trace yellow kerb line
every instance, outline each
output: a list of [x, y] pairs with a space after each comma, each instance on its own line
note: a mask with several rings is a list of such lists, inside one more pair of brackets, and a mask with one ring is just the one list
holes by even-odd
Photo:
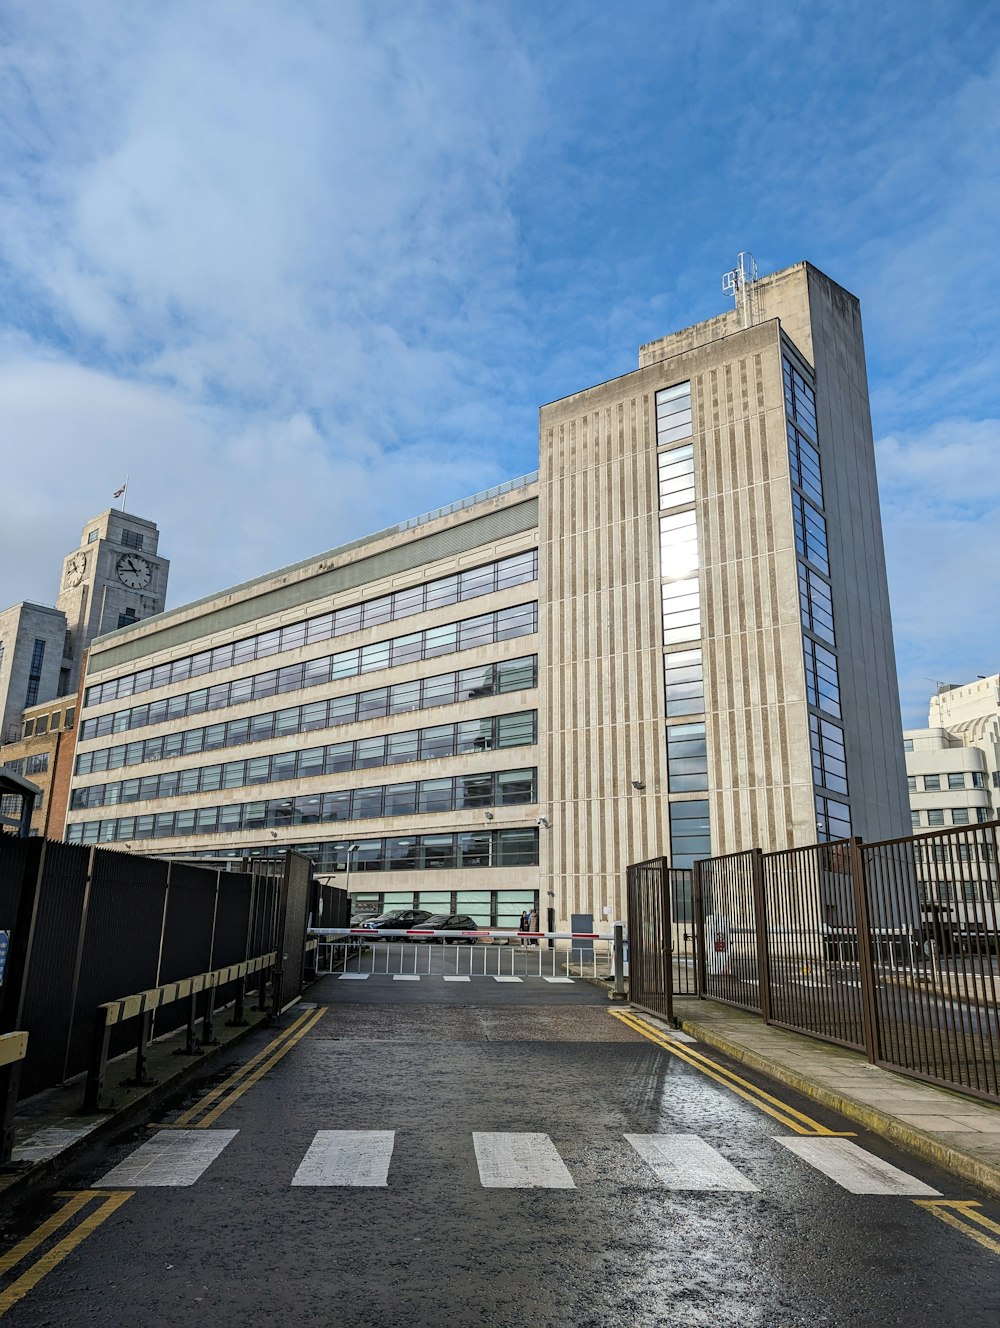
[[1000, 1234], [1000, 1225], [980, 1212], [971, 1210], [978, 1208], [977, 1201], [919, 1200], [913, 1200], [917, 1205], [926, 1209], [939, 1219], [972, 1239], [995, 1254], [1000, 1255], [1000, 1241], [988, 1235], [982, 1230], [978, 1230], [977, 1226]]
[[205, 1116], [192, 1127], [197, 1129], [209, 1127], [246, 1092], [260, 1080], [295, 1045], [315, 1026], [326, 1012], [327, 1007], [320, 1007], [313, 1015], [310, 1020], [280, 1046], [269, 1059], [263, 1063]]
[[795, 1133], [802, 1135], [816, 1135], [826, 1137], [855, 1137], [853, 1132], [839, 1132], [831, 1130], [781, 1100], [699, 1053], [671, 1041], [659, 1030], [629, 1012], [611, 1011], [615, 1017], [671, 1054], [677, 1057], [768, 1114]]
[[[110, 1191], [102, 1193], [102, 1203], [0, 1294], [0, 1317], [28, 1294], [46, 1274], [52, 1270], [114, 1212], [132, 1196], [135, 1191]], [[94, 1192], [87, 1191], [73, 1197], [55, 1217], [58, 1221], [51, 1219], [8, 1254], [9, 1259], [31, 1241], [35, 1247], [94, 1197]]]
[[198, 1114], [227, 1092], [244, 1077], [253, 1070], [255, 1066], [272, 1054], [283, 1042], [294, 1034], [298, 1028], [314, 1015], [315, 1011], [307, 1010], [294, 1021], [291, 1025], [240, 1067], [220, 1085], [210, 1091], [195, 1104], [169, 1124], [167, 1128], [188, 1126]]

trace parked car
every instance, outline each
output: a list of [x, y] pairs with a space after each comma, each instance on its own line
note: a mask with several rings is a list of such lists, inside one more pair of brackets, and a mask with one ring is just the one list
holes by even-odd
[[[468, 915], [452, 915], [436, 914], [428, 917], [416, 925], [422, 929], [431, 929], [437, 931], [476, 931], [480, 925]], [[475, 944], [477, 938], [473, 936], [463, 937], [428, 936], [415, 936], [412, 940], [424, 940], [438, 943]]]
[[[375, 916], [368, 919], [360, 924], [361, 929], [374, 933], [372, 939], [376, 939], [378, 932], [388, 930], [404, 930], [410, 927], [421, 925], [430, 915], [429, 911], [408, 909], [390, 912]], [[402, 938], [385, 938], [389, 939], [404, 939]]]

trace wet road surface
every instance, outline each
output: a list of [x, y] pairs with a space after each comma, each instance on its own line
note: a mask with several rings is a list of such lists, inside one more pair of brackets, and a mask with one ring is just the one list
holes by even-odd
[[[285, 1015], [282, 1058], [253, 1060], [278, 1033], [260, 1033], [162, 1121], [175, 1129], [145, 1129], [86, 1158], [59, 1194], [38, 1202], [5, 1237], [6, 1249], [75, 1202], [79, 1208], [13, 1268], [3, 1268], [0, 1296], [55, 1243], [91, 1221], [78, 1243], [3, 1315], [12, 1328], [92, 1322], [102, 1325], [385, 1325], [690, 1325], [777, 1328], [783, 1325], [996, 1325], [1000, 1320], [1000, 1238], [995, 1253], [934, 1214], [934, 1199], [973, 1201], [986, 1221], [1000, 1222], [1000, 1203], [863, 1131], [846, 1140], [820, 1131], [851, 1132], [852, 1124], [704, 1049], [681, 1042], [675, 1055], [611, 1012], [605, 994], [590, 984], [499, 983], [491, 977], [447, 984], [439, 974], [408, 982], [377, 975], [364, 980], [325, 979], [308, 993], [326, 1013], [303, 1007]], [[768, 1091], [793, 1121], [810, 1120], [818, 1128], [793, 1130], [703, 1071], [701, 1056]], [[858, 1186], [902, 1192], [856, 1193]]]

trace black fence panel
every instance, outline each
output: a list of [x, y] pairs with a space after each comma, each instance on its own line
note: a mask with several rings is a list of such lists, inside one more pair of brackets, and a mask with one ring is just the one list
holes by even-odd
[[217, 969], [239, 962], [248, 957], [248, 947], [253, 883], [251, 876], [241, 873], [222, 873], [219, 879], [219, 888], [216, 912], [212, 967]]
[[704, 996], [757, 1013], [762, 1011], [761, 980], [759, 970], [756, 895], [760, 892], [759, 853], [751, 850], [697, 862], [695, 866], [696, 894], [698, 917], [696, 921], [697, 944], [703, 947], [700, 964]]
[[281, 1009], [300, 995], [304, 984], [305, 964], [305, 942], [311, 896], [312, 864], [310, 858], [291, 852], [286, 857], [284, 877], [281, 884], [281, 918], [279, 926], [277, 967], [280, 974], [275, 1000], [276, 1008]]
[[0, 832], [0, 930], [10, 931], [14, 927], [23, 884], [29, 873], [37, 873], [42, 841]]
[[669, 1019], [673, 1018], [673, 984], [671, 958], [671, 908], [669, 869], [666, 859], [659, 858], [628, 866], [626, 878], [628, 915], [628, 987], [630, 1003]]
[[76, 993], [77, 968], [80, 961], [80, 940], [88, 893], [88, 867], [93, 851], [87, 847], [58, 843], [44, 844], [44, 855], [35, 908], [33, 938], [20, 1025], [29, 1032], [28, 1055], [23, 1066], [20, 1093], [25, 1096], [62, 1080], [67, 1075]]
[[170, 883], [159, 975], [160, 984], [206, 972], [212, 967], [212, 951], [213, 921], [215, 917], [218, 874], [214, 869], [199, 868], [185, 863], [173, 862], [170, 866]]

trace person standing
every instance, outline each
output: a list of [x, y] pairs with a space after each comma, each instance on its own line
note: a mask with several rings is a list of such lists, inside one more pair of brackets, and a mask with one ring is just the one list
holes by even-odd
[[[538, 932], [538, 912], [533, 908], [528, 915], [528, 930], [531, 932]], [[531, 946], [537, 946], [539, 942], [536, 936], [530, 938], [528, 944]]]
[[526, 936], [523, 934], [530, 930], [530, 913], [526, 909], [522, 911], [518, 929], [521, 934], [521, 938], [519, 944], [521, 948], [526, 948], [528, 943]]

